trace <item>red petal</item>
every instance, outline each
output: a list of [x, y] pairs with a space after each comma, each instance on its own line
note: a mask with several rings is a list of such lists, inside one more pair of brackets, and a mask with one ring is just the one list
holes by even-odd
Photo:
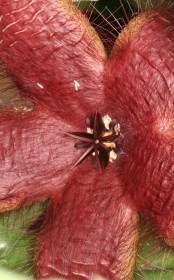
[[96, 172], [90, 171], [84, 172], [79, 170], [77, 178], [71, 178], [63, 195], [59, 201], [55, 197], [51, 200], [44, 224], [39, 234], [36, 252], [35, 269], [36, 278], [61, 277], [65, 279], [89, 279], [93, 272], [99, 274], [109, 279], [132, 279], [132, 276], [136, 253], [137, 245], [137, 218], [136, 214], [130, 207], [128, 198], [123, 199], [122, 192], [116, 177], [111, 183], [111, 174], [100, 176], [96, 176]]
[[120, 123], [123, 136], [124, 145], [121, 146], [126, 154], [125, 160], [121, 162], [119, 167], [120, 175], [127, 190], [131, 193], [139, 211], [149, 218], [155, 228], [165, 239], [169, 244], [174, 244], [174, 184], [173, 173], [174, 169], [173, 165], [174, 159], [174, 131], [173, 127], [174, 121], [174, 93], [173, 95], [174, 75], [173, 69], [174, 61], [174, 16], [168, 12], [153, 12], [145, 16], [140, 16], [130, 23], [122, 33], [116, 44], [115, 48], [106, 68], [107, 75], [106, 88], [108, 99], [108, 106], [116, 112], [116, 117]]
[[41, 0], [33, 1], [29, 0], [15, 1], [4, 0], [0, 8], [1, 19], [0, 24], [0, 56], [12, 74], [19, 87], [25, 88], [25, 92], [40, 103], [41, 101], [53, 111], [53, 110], [62, 117], [70, 122], [78, 123], [83, 121], [87, 113], [92, 113], [104, 105], [103, 84], [103, 66], [106, 56], [104, 48], [98, 36], [93, 29], [88, 21], [69, 0], [57, 1], [48, 1]]
[[65, 125], [60, 119], [56, 119], [51, 116], [45, 111], [41, 110], [19, 115], [10, 119], [0, 121], [0, 189], [0, 212], [19, 207], [25, 204], [30, 204], [36, 201], [42, 200], [49, 196], [62, 190], [66, 183], [68, 176], [72, 173], [71, 169], [76, 159], [80, 156], [74, 153], [74, 141], [63, 134], [63, 129], [73, 129]]

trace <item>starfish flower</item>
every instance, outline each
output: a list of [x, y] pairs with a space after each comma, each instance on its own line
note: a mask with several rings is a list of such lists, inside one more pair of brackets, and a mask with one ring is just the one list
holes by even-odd
[[[86, 118], [86, 122], [92, 130], [88, 133], [83, 132], [65, 133], [70, 136], [81, 140], [81, 141], [75, 144], [75, 148], [79, 149], [84, 148], [88, 148], [87, 150], [77, 162], [74, 166], [76, 166], [83, 162], [86, 158], [94, 152], [95, 153], [95, 157], [94, 166], [95, 168], [100, 170], [101, 173], [101, 164], [105, 169], [111, 157], [111, 162], [113, 156], [114, 155], [110, 156], [111, 151], [112, 151], [116, 152], [115, 153], [114, 159], [117, 153], [118, 154], [122, 154], [123, 152], [121, 148], [115, 142], [115, 141], [119, 136], [119, 125], [116, 120], [109, 121], [109, 125], [107, 130], [104, 123], [99, 113], [97, 111], [94, 118], [90, 118], [88, 115]], [[110, 119], [106, 115], [106, 120]]]
[[[170, 10], [158, 8], [137, 16], [123, 29], [115, 43], [112, 53], [108, 58], [100, 38], [87, 20], [70, 0], [2, 0], [0, 4], [0, 57], [13, 81], [23, 96], [27, 96], [33, 101], [33, 109], [25, 108], [1, 111], [0, 128], [0, 211], [2, 212], [20, 208], [49, 198], [49, 203], [44, 215], [44, 219], [37, 236], [34, 261], [34, 273], [36, 278], [61, 277], [67, 279], [88, 279], [94, 274], [99, 274], [109, 279], [132, 279], [135, 263], [138, 240], [138, 212], [142, 213], [161, 237], [170, 245], [174, 246], [174, 197], [172, 172], [173, 168], [174, 140], [173, 124], [174, 108], [173, 86], [174, 40], [173, 32], [174, 16]], [[111, 119], [108, 129], [100, 118], [108, 115]], [[109, 163], [109, 154], [113, 149], [117, 155], [114, 161]], [[92, 133], [86, 132], [85, 117]], [[120, 132], [116, 126], [116, 118], [120, 126]], [[101, 172], [93, 168], [93, 160], [96, 166]], [[82, 148], [88, 149], [83, 153]]]

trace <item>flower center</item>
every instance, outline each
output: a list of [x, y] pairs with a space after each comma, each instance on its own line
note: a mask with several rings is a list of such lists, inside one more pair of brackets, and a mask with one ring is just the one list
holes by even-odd
[[77, 142], [74, 146], [78, 149], [86, 149], [85, 153], [81, 157], [75, 164], [74, 167], [78, 165], [83, 162], [86, 158], [92, 154], [95, 156], [94, 165], [95, 168], [100, 170], [105, 169], [109, 162], [112, 162], [116, 159], [118, 154], [124, 154], [123, 150], [120, 148], [116, 142], [116, 140], [120, 135], [120, 126], [116, 119], [112, 120], [108, 115], [102, 118], [98, 112], [92, 117], [86, 116], [86, 122], [88, 127], [86, 132], [79, 132], [65, 133], [65, 134], [77, 139], [81, 142]]

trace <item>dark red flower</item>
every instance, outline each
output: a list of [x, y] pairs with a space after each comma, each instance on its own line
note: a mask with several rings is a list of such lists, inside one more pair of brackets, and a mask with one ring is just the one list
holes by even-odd
[[[110, 57], [108, 59], [102, 43], [88, 21], [69, 0], [2, 0], [0, 4], [0, 56], [9, 74], [22, 94], [31, 98], [35, 107], [31, 110], [22, 107], [20, 111], [2, 112], [0, 124], [0, 165], [1, 171], [0, 192], [0, 212], [7, 211], [50, 198], [44, 221], [38, 234], [34, 261], [35, 277], [40, 278], [59, 276], [69, 279], [88, 279], [94, 273], [100, 274], [109, 279], [132, 279], [137, 248], [138, 230], [138, 218], [137, 211], [141, 212], [152, 224], [156, 231], [172, 246], [174, 242], [174, 220], [173, 209], [174, 205], [173, 184], [173, 149], [174, 145], [173, 130], [174, 101], [173, 90], [174, 37], [173, 33], [174, 15], [169, 11], [160, 9], [152, 10], [133, 19], [121, 33], [116, 42]], [[114, 129], [116, 122], [112, 122], [108, 130], [104, 126], [100, 116], [108, 115], [113, 120], [117, 119], [120, 125], [121, 138]], [[90, 137], [86, 132], [85, 117], [96, 114], [94, 120], [87, 118], [87, 122], [94, 130]], [[114, 149], [118, 155], [115, 161], [109, 163], [109, 152]], [[93, 167], [94, 156], [86, 156], [95, 151], [95, 167], [106, 167], [100, 174]], [[87, 152], [83, 157], [80, 149], [74, 149], [79, 148], [88, 148]], [[69, 135], [80, 138], [80, 144]]]

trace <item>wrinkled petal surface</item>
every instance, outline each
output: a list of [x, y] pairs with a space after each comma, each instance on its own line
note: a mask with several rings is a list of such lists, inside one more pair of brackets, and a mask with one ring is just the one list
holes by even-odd
[[37, 102], [46, 106], [70, 123], [71, 122], [78, 124], [84, 117], [84, 112], [91, 114], [91, 107], [93, 113], [100, 107], [102, 108], [104, 104], [103, 83], [103, 69], [106, 56], [104, 48], [98, 36], [87, 20], [73, 4], [70, 0], [63, 0], [59, 1], [29, 0], [16, 1], [2, 0], [0, 7], [0, 14], [2, 15], [0, 23], [0, 56], [20, 88]]
[[[34, 0], [15, 1], [11, 0], [0, 1], [0, 56], [21, 92], [28, 95], [35, 103], [33, 111], [23, 114], [14, 114], [1, 119], [0, 134], [0, 179], [0, 211], [9, 210], [50, 197], [50, 203], [45, 215], [45, 219], [39, 232], [35, 252], [34, 264], [36, 277], [60, 276], [69, 279], [87, 279], [95, 272], [109, 279], [132, 279], [137, 246], [138, 226], [136, 210], [142, 212], [170, 245], [174, 245], [174, 225], [173, 160], [174, 134], [173, 130], [174, 114], [173, 101], [174, 81], [173, 74], [174, 52], [174, 39], [173, 33], [174, 17], [168, 12], [154, 11], [140, 16], [130, 22], [120, 35], [108, 61], [101, 41], [84, 16], [67, 0], [54, 1]], [[100, 112], [101, 116], [108, 114], [113, 119], [117, 119], [121, 126], [122, 143], [121, 148], [125, 153], [124, 157], [118, 156], [117, 163], [109, 164], [105, 172], [100, 175], [92, 167], [92, 156], [73, 170], [73, 165], [77, 165], [79, 159], [83, 162], [81, 151], [73, 148], [76, 140], [69, 136], [72, 131], [84, 131], [85, 116]], [[95, 137], [103, 136], [104, 126], [101, 120]], [[95, 145], [96, 160], [99, 168], [99, 155]], [[104, 163], [108, 162], [108, 154], [103, 157]], [[88, 118], [87, 123], [92, 126], [91, 122]]]
[[174, 19], [173, 15], [168, 12], [154, 12], [150, 14], [140, 16], [132, 21], [120, 35], [111, 56], [107, 63], [106, 70], [106, 93], [110, 109], [113, 110], [116, 103], [117, 104], [115, 112], [122, 129], [124, 145], [122, 147], [127, 156], [119, 162], [120, 176], [127, 190], [131, 193], [139, 211], [141, 211], [151, 222], [155, 228], [165, 239], [170, 245], [174, 244], [174, 216], [173, 212], [174, 204], [174, 182], [173, 178], [174, 146], [174, 131], [173, 127], [174, 119], [174, 77], [173, 73], [174, 55], [174, 30], [173, 32]]
[[88, 171], [87, 168], [85, 174], [82, 168], [78, 173], [77, 178], [71, 178], [67, 184], [64, 192], [60, 199], [55, 198], [51, 200], [45, 219], [43, 226], [39, 234], [36, 253], [38, 261], [36, 264], [36, 274], [37, 278], [46, 278], [51, 276], [60, 277], [67, 279], [88, 279], [93, 273], [102, 275], [108, 279], [123, 279], [127, 280], [132, 278], [137, 247], [138, 227], [138, 221], [136, 212], [132, 210], [129, 198], [123, 195], [119, 182], [115, 179], [110, 179], [110, 173], [106, 173], [96, 177], [95, 171]]
[[73, 141], [64, 134], [64, 129], [72, 129], [72, 127], [64, 124], [59, 117], [56, 119], [47, 112], [42, 110], [36, 111], [36, 110], [26, 114], [19, 114], [0, 121], [0, 136], [1, 134], [0, 148], [0, 211], [10, 210], [14, 208], [22, 206], [24, 204], [30, 204], [36, 201], [44, 199], [52, 194], [60, 191], [64, 186], [69, 174], [73, 172], [71, 168], [78, 154], [74, 154]]

